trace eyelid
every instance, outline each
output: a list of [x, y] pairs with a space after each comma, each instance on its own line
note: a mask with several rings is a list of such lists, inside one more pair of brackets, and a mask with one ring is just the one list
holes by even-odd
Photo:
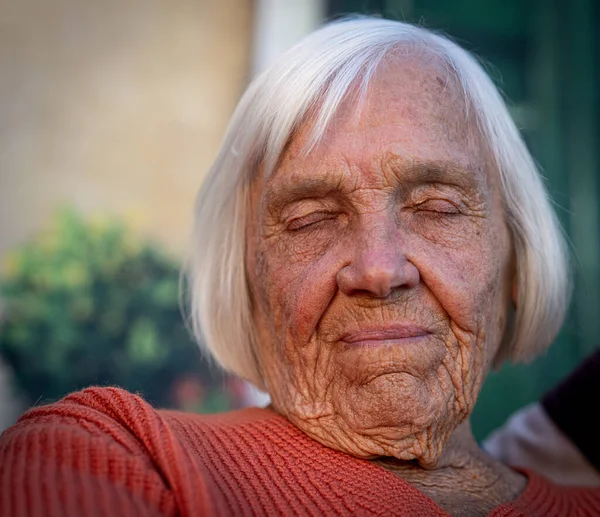
[[292, 220], [300, 219], [315, 213], [331, 213], [338, 212], [340, 208], [338, 203], [334, 200], [329, 198], [306, 198], [286, 205], [281, 211], [279, 215], [280, 222], [288, 226]]
[[301, 217], [317, 211], [328, 211], [332, 206], [331, 201], [323, 199], [307, 198], [288, 203], [280, 210], [280, 216], [282, 221], [286, 221], [294, 217]]
[[[452, 207], [452, 210], [446, 211], [449, 213], [460, 213], [461, 211], [459, 207], [456, 203], [447, 199], [437, 198], [432, 198], [416, 203], [415, 206], [417, 207], [421, 207], [422, 209], [427, 208], [427, 205], [434, 205], [436, 204], [441, 205], [445, 205], [448, 207]], [[435, 206], [431, 206], [431, 211], [446, 212], [443, 210], [434, 210]], [[441, 206], [438, 208], [442, 208]]]
[[293, 218], [286, 223], [286, 228], [289, 230], [297, 230], [302, 228], [326, 220], [335, 218], [335, 214], [329, 211], [322, 210], [318, 210], [298, 217]]

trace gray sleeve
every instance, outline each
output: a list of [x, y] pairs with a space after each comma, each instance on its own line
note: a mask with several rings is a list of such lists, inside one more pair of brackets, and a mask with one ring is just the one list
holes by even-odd
[[560, 430], [554, 423], [540, 404], [533, 404], [522, 409], [513, 415], [505, 425], [490, 435], [483, 444], [483, 448], [492, 456], [505, 463], [512, 466], [529, 468], [559, 484], [572, 485], [600, 486], [600, 474], [569, 439]]

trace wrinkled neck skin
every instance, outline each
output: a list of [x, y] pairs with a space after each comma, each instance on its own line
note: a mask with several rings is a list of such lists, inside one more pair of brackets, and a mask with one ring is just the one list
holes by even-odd
[[[423, 493], [451, 515], [458, 517], [476, 517], [488, 515], [495, 507], [516, 500], [526, 488], [527, 480], [524, 476], [491, 457], [479, 447], [472, 433], [470, 422], [467, 420], [458, 426], [452, 434], [435, 463], [426, 468], [416, 460], [406, 461], [390, 456], [381, 456], [369, 460], [374, 464], [396, 475]], [[277, 412], [276, 408], [270, 405], [269, 409]]]
[[527, 482], [525, 477], [485, 453], [478, 445], [474, 438], [468, 420], [457, 427], [444, 448], [436, 465], [430, 468], [424, 468], [415, 461], [404, 461], [391, 457], [382, 457], [370, 460], [375, 464], [395, 474], [422, 492], [453, 516], [472, 517], [486, 515], [499, 505], [513, 501], [524, 491]]

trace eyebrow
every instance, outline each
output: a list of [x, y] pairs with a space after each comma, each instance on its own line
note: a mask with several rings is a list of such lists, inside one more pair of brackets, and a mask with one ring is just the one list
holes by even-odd
[[343, 176], [336, 181], [329, 175], [325, 177], [309, 177], [300, 179], [296, 182], [292, 183], [288, 180], [281, 184], [271, 185], [267, 186], [265, 194], [265, 201], [269, 204], [275, 203], [280, 201], [291, 202], [309, 198], [314, 198], [325, 197], [333, 192], [340, 190], [340, 186], [343, 181]]
[[412, 184], [431, 184], [436, 183], [459, 187], [465, 189], [480, 188], [485, 184], [484, 179], [477, 169], [471, 165], [463, 166], [451, 161], [433, 161], [429, 162], [417, 162], [407, 169], [399, 173], [407, 178], [401, 182]]
[[[440, 161], [416, 162], [409, 167], [401, 170], [393, 165], [393, 158], [387, 165], [399, 178], [400, 185], [408, 187], [429, 184], [441, 184], [457, 187], [462, 190], [471, 190], [484, 187], [483, 179], [476, 168], [469, 166], [465, 167], [451, 161]], [[274, 203], [288, 203], [304, 199], [325, 197], [334, 192], [338, 192], [342, 190], [346, 173], [332, 173], [321, 176], [308, 176], [292, 183], [289, 179], [266, 186], [265, 199], [267, 205]]]

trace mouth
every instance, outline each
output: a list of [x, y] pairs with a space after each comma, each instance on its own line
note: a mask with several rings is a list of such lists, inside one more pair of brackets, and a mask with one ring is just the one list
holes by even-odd
[[349, 345], [370, 347], [371, 346], [386, 346], [396, 344], [401, 345], [420, 340], [428, 336], [432, 333], [424, 328], [419, 326], [409, 325], [399, 325], [391, 327], [382, 327], [362, 330], [357, 332], [349, 333], [342, 336], [341, 341]]

